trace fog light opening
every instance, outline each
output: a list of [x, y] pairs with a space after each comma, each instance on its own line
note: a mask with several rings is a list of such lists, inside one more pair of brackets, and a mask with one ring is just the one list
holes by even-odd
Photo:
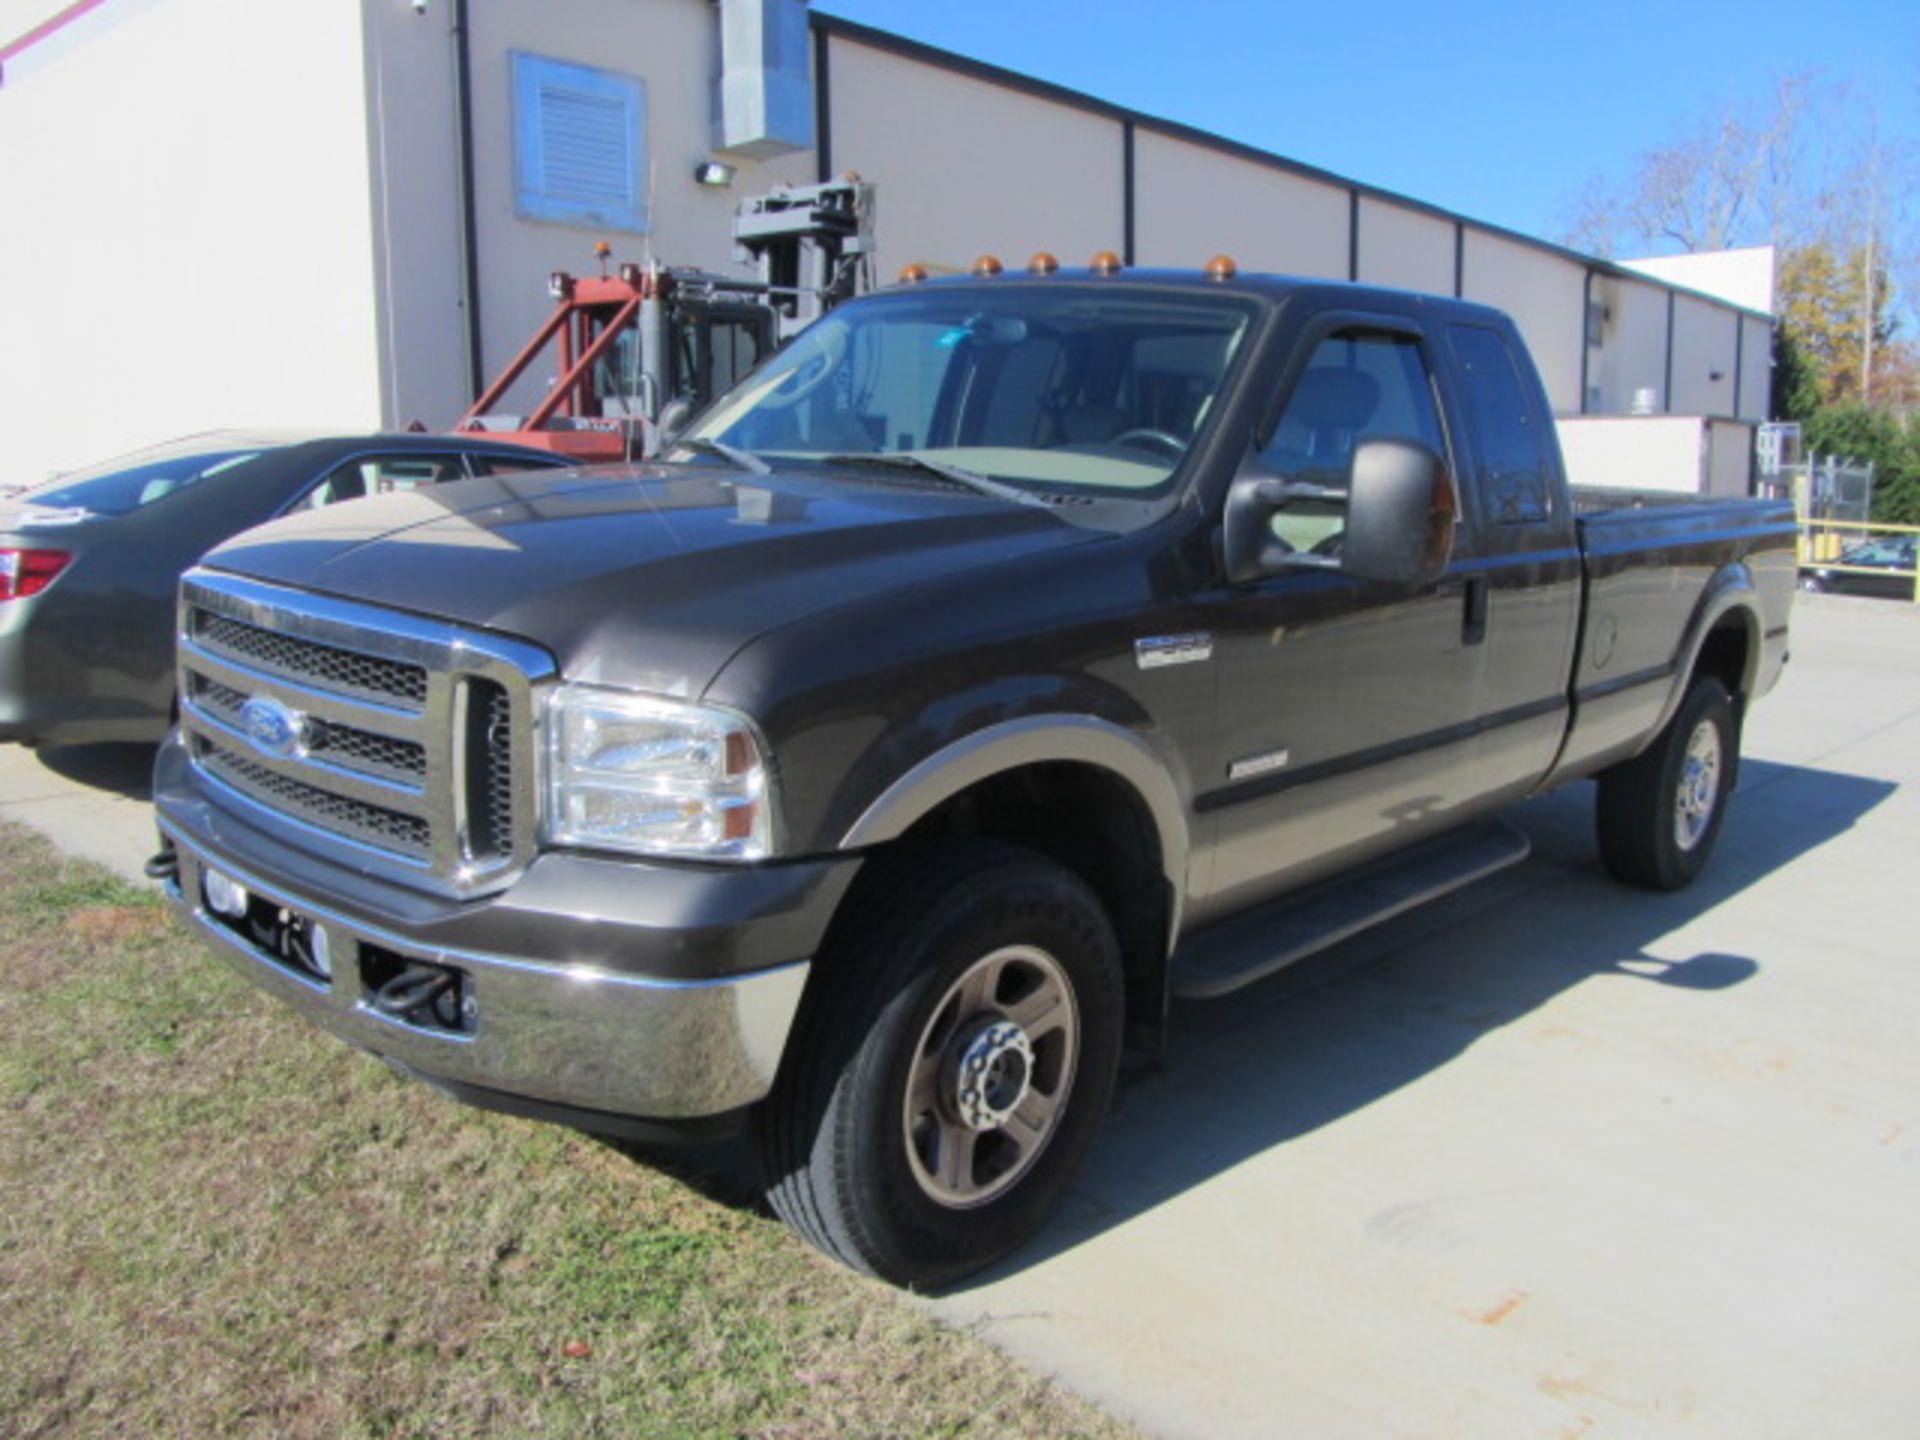
[[330, 934], [324, 925], [310, 921], [307, 939], [308, 957], [313, 969], [322, 977], [330, 981], [333, 975]]
[[236, 920], [244, 918], [247, 914], [250, 902], [249, 892], [239, 882], [221, 872], [210, 868], [205, 873], [202, 889], [208, 906], [218, 914]]

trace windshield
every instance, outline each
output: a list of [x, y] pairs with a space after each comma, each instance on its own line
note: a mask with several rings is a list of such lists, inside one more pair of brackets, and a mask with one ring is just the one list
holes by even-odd
[[101, 516], [128, 513], [212, 476], [223, 473], [258, 457], [259, 449], [185, 452], [128, 464], [123, 460], [111, 463], [116, 467], [64, 477], [20, 497], [22, 501], [49, 508], [81, 510]]
[[1021, 286], [996, 289], [956, 286], [878, 296], [843, 307], [816, 322], [725, 396], [687, 432], [688, 441], [725, 445], [775, 464], [833, 456], [915, 456], [1029, 489], [1148, 498], [1165, 491], [1214, 404], [1254, 312], [1233, 297], [1132, 291], [1106, 286]]

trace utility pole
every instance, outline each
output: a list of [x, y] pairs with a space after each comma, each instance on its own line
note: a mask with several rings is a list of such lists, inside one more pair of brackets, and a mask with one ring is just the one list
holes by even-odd
[[1868, 145], [1868, 165], [1866, 207], [1867, 230], [1864, 251], [1861, 389], [1861, 403], [1870, 406], [1872, 402], [1872, 380], [1876, 310], [1876, 253], [1880, 187], [1880, 152], [1877, 116], [1872, 117]]

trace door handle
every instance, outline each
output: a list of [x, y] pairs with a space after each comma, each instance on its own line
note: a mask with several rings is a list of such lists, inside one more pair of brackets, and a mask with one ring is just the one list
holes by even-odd
[[1490, 593], [1488, 578], [1483, 574], [1466, 578], [1464, 589], [1462, 641], [1466, 646], [1484, 642], [1487, 630]]

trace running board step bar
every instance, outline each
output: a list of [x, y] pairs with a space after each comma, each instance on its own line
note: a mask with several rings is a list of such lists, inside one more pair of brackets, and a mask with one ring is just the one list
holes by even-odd
[[1182, 998], [1210, 998], [1227, 994], [1404, 912], [1525, 860], [1531, 848], [1526, 835], [1503, 821], [1476, 823], [1440, 836], [1348, 875], [1288, 896], [1202, 932], [1185, 942], [1172, 959], [1172, 993]]

